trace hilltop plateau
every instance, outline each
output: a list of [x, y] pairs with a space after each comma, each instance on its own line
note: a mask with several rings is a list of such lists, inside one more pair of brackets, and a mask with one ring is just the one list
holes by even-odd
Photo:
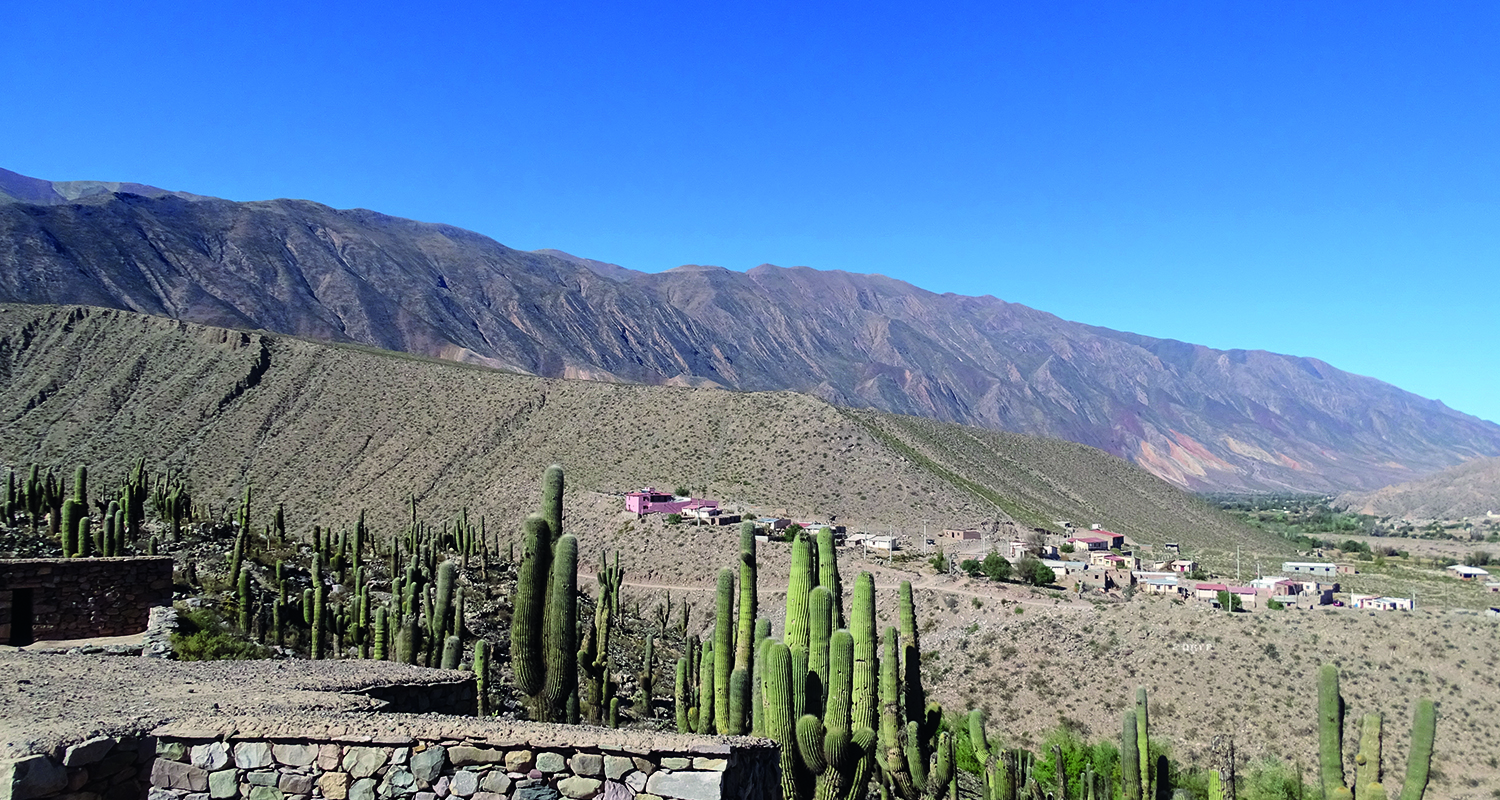
[[885, 276], [763, 265], [743, 273], [710, 266], [685, 266], [652, 275], [555, 251], [520, 252], [474, 232], [300, 200], [237, 203], [120, 184], [57, 184], [11, 175], [9, 203], [0, 203], [0, 302], [96, 305], [212, 325], [254, 329], [474, 363], [542, 377], [811, 393], [840, 407], [873, 409], [1080, 442], [1132, 461], [1179, 486], [1192, 489], [1336, 491], [1370, 489], [1433, 472], [1475, 457], [1500, 455], [1500, 427], [1377, 381], [1340, 371], [1319, 360], [1243, 350], [1224, 351], [1080, 324], [998, 298], [937, 294]]

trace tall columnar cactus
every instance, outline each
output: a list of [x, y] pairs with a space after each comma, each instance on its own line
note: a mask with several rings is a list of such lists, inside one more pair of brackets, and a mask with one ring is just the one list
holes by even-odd
[[758, 610], [755, 526], [753, 522], [745, 521], [740, 526], [739, 601], [733, 670], [742, 670], [753, 673], [753, 663], [758, 643], [754, 637]]
[[806, 696], [804, 714], [819, 715], [823, 714], [823, 704], [828, 692], [833, 612], [834, 605], [831, 592], [824, 586], [817, 586], [811, 591], [808, 604], [809, 626], [809, 643], [805, 692]]
[[1152, 792], [1151, 769], [1151, 759], [1149, 745], [1149, 726], [1147, 689], [1139, 686], [1136, 691], [1136, 707], [1137, 748], [1139, 763], [1139, 772], [1142, 796], [1149, 799], [1154, 796]]
[[459, 637], [451, 634], [444, 639], [440, 668], [447, 670], [458, 670], [462, 655], [462, 643]]
[[251, 609], [250, 576], [248, 570], [242, 570], [239, 577], [237, 588], [238, 622], [241, 632], [249, 633], [251, 626]]
[[693, 732], [689, 716], [690, 707], [692, 703], [690, 675], [691, 667], [689, 658], [684, 657], [677, 660], [675, 677], [674, 694], [675, 715], [678, 732], [684, 734]]
[[792, 699], [793, 691], [793, 672], [789, 648], [784, 643], [772, 640], [767, 644], [763, 672], [765, 736], [779, 743], [779, 775], [782, 800], [800, 800], [808, 795], [799, 792], [798, 777], [800, 767], [796, 734], [797, 722], [793, 715]]
[[1423, 697], [1418, 700], [1415, 709], [1411, 737], [1411, 749], [1408, 756], [1406, 776], [1400, 796], [1400, 800], [1422, 800], [1428, 780], [1435, 737], [1436, 711], [1432, 699]]
[[569, 703], [577, 709], [577, 618], [576, 601], [577, 539], [571, 534], [563, 534], [555, 543], [551, 574], [548, 581], [548, 596], [543, 628], [543, 659], [546, 675], [541, 697], [541, 707], [546, 709], [545, 721], [555, 721], [568, 718]]
[[851, 785], [856, 766], [875, 741], [875, 732], [868, 728], [853, 729], [852, 722], [853, 639], [848, 630], [840, 629], [832, 634], [828, 647], [829, 661], [828, 666], [826, 712], [821, 718], [812, 714], [805, 715], [798, 720], [797, 729], [798, 750], [803, 768], [816, 783], [814, 797], [818, 800], [847, 800], [863, 796], [863, 786], [855, 787]]
[[761, 617], [755, 621], [755, 654], [751, 672], [750, 700], [751, 716], [751, 734], [758, 737], [766, 737], [764, 713], [764, 689], [763, 665], [770, 635], [770, 621]]
[[1326, 800], [1346, 800], [1353, 796], [1344, 783], [1342, 756], [1343, 702], [1339, 690], [1339, 678], [1337, 668], [1334, 664], [1324, 664], [1319, 671], [1319, 713], [1320, 780]]
[[830, 591], [833, 601], [831, 627], [835, 629], [845, 627], [843, 608], [843, 592], [837, 562], [837, 555], [832, 528], [824, 527], [817, 532], [817, 552], [819, 571], [818, 585], [825, 587]]
[[696, 697], [697, 701], [696, 708], [690, 710], [690, 720], [696, 733], [707, 734], [716, 732], [714, 706], [716, 699], [714, 688], [715, 663], [716, 659], [712, 640], [702, 642], [699, 658], [696, 665], [698, 670]]
[[451, 623], [454, 593], [456, 583], [457, 569], [453, 561], [445, 560], [438, 565], [433, 618], [429, 620], [428, 636], [434, 641], [445, 641], [448, 635], [456, 633], [456, 627]]
[[1355, 770], [1356, 780], [1354, 790], [1361, 799], [1366, 798], [1372, 793], [1371, 787], [1381, 783], [1382, 715], [1376, 712], [1365, 715], [1362, 720], [1360, 746], [1356, 757]]
[[313, 598], [310, 655], [311, 659], [320, 659], [324, 657], [324, 637], [326, 628], [325, 615], [325, 590], [320, 580], [313, 588]]
[[654, 657], [655, 635], [647, 635], [642, 662], [642, 669], [637, 675], [639, 713], [643, 717], [649, 717], [655, 684], [654, 677]]
[[788, 590], [784, 639], [787, 646], [794, 653], [800, 653], [806, 658], [809, 641], [809, 625], [808, 600], [815, 583], [813, 545], [803, 533], [797, 533], [791, 547], [791, 567]]
[[489, 642], [482, 638], [475, 641], [473, 670], [476, 677], [477, 705], [477, 715], [483, 717], [490, 716], [488, 696], [489, 668]]
[[371, 641], [372, 659], [377, 660], [386, 660], [388, 656], [387, 650], [389, 638], [387, 609], [380, 607], [374, 612], [374, 616], [371, 633]]
[[1122, 781], [1122, 800], [1143, 800], [1138, 749], [1138, 727], [1136, 711], [1132, 708], [1124, 713], [1120, 755], [1120, 765]]
[[79, 523], [84, 514], [84, 510], [81, 504], [74, 498], [68, 498], [62, 502], [60, 518], [60, 539], [64, 557], [68, 558], [77, 557], [81, 551], [81, 544], [79, 534]]
[[715, 729], [722, 734], [731, 731], [730, 714], [730, 682], [736, 650], [734, 639], [734, 572], [726, 568], [719, 571], [716, 595], [716, 612], [714, 634], [715, 663], [713, 672], [714, 716]]
[[557, 541], [563, 533], [563, 512], [564, 472], [560, 465], [552, 464], [544, 472], [542, 482], [542, 499], [541, 512], [548, 525], [553, 542]]
[[542, 658], [542, 623], [547, 594], [546, 590], [552, 553], [549, 529], [545, 518], [539, 514], [532, 514], [526, 518], [523, 528], [525, 541], [523, 558], [518, 572], [511, 631], [511, 654], [517, 690], [523, 695], [536, 696], [541, 691], [546, 673]]
[[613, 693], [613, 683], [609, 666], [610, 635], [618, 614], [619, 602], [618, 598], [622, 577], [617, 554], [615, 567], [611, 568], [606, 558], [602, 558], [601, 569], [597, 576], [599, 593], [596, 600], [593, 624], [585, 633], [584, 645], [578, 653], [579, 661], [585, 673], [587, 682], [587, 701], [584, 705], [589, 721], [597, 725], [606, 722], [609, 700]]

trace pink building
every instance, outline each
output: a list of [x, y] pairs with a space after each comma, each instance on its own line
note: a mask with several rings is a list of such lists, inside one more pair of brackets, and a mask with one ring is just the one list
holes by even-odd
[[718, 507], [717, 501], [693, 499], [679, 500], [671, 494], [648, 488], [641, 491], [627, 493], [626, 498], [626, 510], [637, 515], [656, 513], [679, 513], [685, 510], [714, 509]]

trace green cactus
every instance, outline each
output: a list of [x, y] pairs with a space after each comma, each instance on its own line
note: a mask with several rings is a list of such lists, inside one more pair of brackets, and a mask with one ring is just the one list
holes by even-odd
[[809, 621], [808, 600], [815, 582], [812, 544], [800, 531], [794, 538], [791, 548], [791, 567], [788, 590], [784, 639], [789, 649], [794, 653], [800, 652], [805, 661], [809, 644]]
[[577, 623], [576, 600], [577, 539], [571, 534], [564, 534], [555, 541], [551, 574], [548, 581], [548, 596], [543, 631], [543, 660], [546, 676], [538, 708], [545, 709], [543, 721], [557, 721], [568, 717], [567, 709], [570, 702], [577, 707]]
[[798, 791], [799, 760], [796, 735], [797, 723], [793, 716], [792, 697], [793, 671], [789, 648], [784, 643], [772, 640], [767, 643], [763, 668], [765, 736], [779, 743], [779, 775], [782, 800], [792, 800], [807, 796]]
[[1221, 773], [1217, 770], [1210, 770], [1209, 774], [1208, 795], [1208, 800], [1224, 800]]
[[697, 720], [694, 727], [695, 733], [704, 734], [716, 732], [714, 706], [716, 699], [714, 688], [715, 665], [716, 657], [712, 640], [701, 643], [701, 655], [698, 661]]
[[1151, 761], [1148, 728], [1149, 723], [1147, 691], [1146, 687], [1137, 687], [1136, 694], [1137, 750], [1139, 762], [1139, 774], [1141, 785], [1142, 796], [1149, 799], [1153, 797], [1151, 775]]
[[1411, 738], [1411, 748], [1407, 762], [1407, 771], [1402, 791], [1399, 796], [1400, 800], [1422, 800], [1429, 777], [1431, 760], [1435, 738], [1436, 714], [1435, 705], [1431, 699], [1425, 697], [1418, 700], [1415, 707]]
[[1355, 762], [1355, 791], [1360, 798], [1366, 798], [1370, 785], [1381, 783], [1382, 715], [1377, 712], [1364, 715], [1362, 720], [1360, 745]]
[[313, 588], [313, 596], [310, 659], [320, 659], [324, 657], [325, 609], [325, 590], [320, 581]]
[[[853, 643], [853, 660], [851, 722], [854, 730], [869, 729], [874, 735], [879, 725], [878, 692], [879, 688], [878, 661], [878, 639], [873, 576], [868, 571], [857, 576], [853, 593], [852, 613], [849, 618], [849, 628]], [[874, 755], [873, 746], [864, 748], [864, 754], [857, 762], [851, 776], [850, 785], [852, 789], [861, 789], [867, 784], [873, 764]]]
[[1337, 668], [1332, 664], [1324, 664], [1319, 671], [1319, 711], [1320, 781], [1326, 799], [1331, 800], [1353, 797], [1345, 785], [1342, 758], [1343, 701], [1339, 691], [1339, 680]]
[[542, 480], [542, 497], [541, 514], [547, 522], [551, 539], [554, 543], [561, 537], [563, 530], [563, 510], [564, 476], [563, 468], [557, 464], [551, 464], [544, 472]]
[[458, 636], [450, 635], [445, 638], [441, 657], [440, 668], [447, 670], [458, 670], [462, 657], [462, 642]]
[[242, 570], [240, 574], [237, 589], [238, 622], [240, 630], [246, 633], [250, 632], [251, 622], [251, 611], [250, 578], [248, 570]]
[[839, 572], [833, 530], [828, 527], [823, 527], [817, 533], [817, 554], [819, 570], [818, 585], [825, 587], [831, 592], [833, 599], [831, 629], [835, 629], [845, 627], [842, 586]]
[[473, 668], [476, 678], [477, 708], [477, 715], [481, 717], [490, 716], [488, 696], [489, 670], [489, 645], [486, 639], [481, 638], [476, 641], [474, 647], [474, 659]]
[[436, 584], [436, 594], [433, 613], [428, 625], [428, 636], [435, 641], [445, 641], [447, 636], [455, 630], [450, 622], [453, 608], [453, 599], [457, 569], [453, 561], [445, 560], [438, 564]]
[[64, 558], [78, 557], [81, 551], [81, 544], [79, 540], [79, 520], [83, 517], [84, 510], [80, 503], [74, 498], [68, 498], [61, 504], [60, 523], [60, 539]]
[[770, 621], [762, 618], [755, 621], [755, 635], [756, 649], [751, 672], [751, 734], [758, 737], [765, 737], [763, 664], [770, 631]]
[[735, 626], [734, 621], [734, 572], [726, 568], [719, 571], [717, 585], [714, 636], [715, 663], [712, 686], [715, 730], [725, 734], [733, 728], [730, 721], [730, 680], [733, 672], [736, 649], [734, 639]]
[[386, 660], [388, 655], [387, 651], [389, 636], [387, 611], [383, 606], [375, 610], [371, 634], [371, 657], [375, 660]]
[[733, 669], [753, 673], [753, 661], [757, 652], [758, 642], [755, 636], [758, 609], [756, 543], [754, 522], [746, 521], [740, 525], [739, 601]]
[[655, 636], [647, 635], [642, 662], [642, 669], [637, 675], [639, 715], [644, 718], [650, 715], [654, 686], [654, 658]]
[[517, 690], [523, 695], [534, 696], [540, 692], [546, 674], [542, 660], [542, 622], [545, 605], [547, 580], [550, 573], [551, 549], [549, 529], [545, 518], [538, 514], [532, 514], [526, 518], [524, 525], [524, 554], [519, 571], [514, 603], [511, 633], [511, 654]]
[[1120, 764], [1122, 783], [1122, 800], [1142, 800], [1142, 785], [1140, 771], [1140, 760], [1138, 750], [1138, 730], [1136, 710], [1132, 708], [1124, 713], [1120, 755]]
[[689, 711], [692, 704], [689, 676], [691, 666], [688, 658], [684, 657], [677, 660], [674, 693], [675, 714], [678, 733], [688, 734], [693, 732], [689, 719]]
[[418, 619], [415, 614], [407, 614], [403, 619], [400, 629], [396, 637], [396, 658], [398, 662], [416, 665], [420, 652], [420, 637]]
[[806, 687], [806, 704], [803, 714], [821, 715], [829, 684], [830, 652], [834, 603], [831, 592], [826, 586], [817, 586], [811, 591], [808, 605], [809, 627], [809, 638]]

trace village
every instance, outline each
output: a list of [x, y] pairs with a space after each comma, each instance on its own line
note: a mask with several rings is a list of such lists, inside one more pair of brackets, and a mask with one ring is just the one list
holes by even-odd
[[[729, 510], [716, 501], [647, 488], [625, 494], [625, 511], [638, 517], [660, 513], [676, 524], [716, 527], [754, 522], [758, 541], [781, 541], [800, 530], [812, 533], [829, 527], [837, 545], [871, 557], [895, 559], [940, 556], [948, 574], [977, 576], [980, 560], [996, 552], [1014, 567], [1029, 557], [1037, 560], [1054, 574], [1049, 585], [1082, 597], [1091, 594], [1119, 598], [1140, 596], [1198, 602], [1235, 611], [1323, 608], [1327, 607], [1387, 611], [1411, 611], [1417, 606], [1414, 598], [1355, 593], [1341, 594], [1338, 576], [1358, 574], [1356, 566], [1328, 561], [1283, 561], [1278, 574], [1258, 575], [1247, 581], [1227, 581], [1183, 554], [1177, 543], [1165, 542], [1161, 552], [1094, 523], [1082, 530], [1066, 519], [1056, 521], [1065, 534], [1036, 529], [1017, 535], [971, 528], [949, 529], [915, 535], [852, 531], [832, 520], [792, 519], [779, 510], [767, 516]], [[1500, 594], [1500, 581], [1491, 580], [1487, 569], [1455, 563], [1445, 571], [1461, 581], [1483, 581], [1487, 592]], [[1489, 616], [1500, 616], [1500, 606], [1487, 610]]]

